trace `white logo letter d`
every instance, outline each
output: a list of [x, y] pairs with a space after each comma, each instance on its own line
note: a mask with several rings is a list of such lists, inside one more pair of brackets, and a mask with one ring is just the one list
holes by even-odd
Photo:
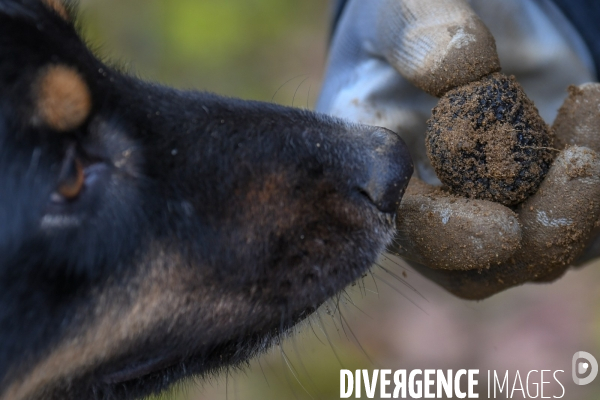
[[[594, 356], [589, 353], [583, 351], [579, 351], [573, 355], [572, 364], [572, 373], [573, 381], [578, 385], [586, 385], [592, 382], [596, 377], [598, 373], [598, 363]], [[581, 375], [587, 372], [590, 368], [591, 366], [591, 370], [589, 374], [586, 378], [579, 378], [577, 374]], [[577, 366], [577, 361], [580, 359], [585, 359], [587, 362], [580, 362]]]

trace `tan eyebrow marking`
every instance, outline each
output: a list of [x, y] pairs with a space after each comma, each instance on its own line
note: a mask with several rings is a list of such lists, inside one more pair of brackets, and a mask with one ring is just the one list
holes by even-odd
[[79, 73], [72, 68], [64, 65], [55, 65], [44, 69], [34, 87], [35, 111], [34, 122], [40, 122], [57, 131], [66, 131], [71, 130], [81, 125], [88, 116], [91, 110], [91, 94], [88, 86]]
[[48, 7], [54, 11], [63, 19], [67, 21], [69, 20], [69, 15], [63, 3], [59, 0], [42, 0], [43, 3]]

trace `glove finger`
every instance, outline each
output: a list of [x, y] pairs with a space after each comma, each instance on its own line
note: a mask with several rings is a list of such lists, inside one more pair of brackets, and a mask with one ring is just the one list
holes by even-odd
[[513, 255], [521, 241], [521, 230], [516, 214], [508, 208], [493, 202], [456, 197], [413, 178], [400, 205], [397, 216], [397, 235], [390, 250], [408, 260], [420, 263], [432, 269], [465, 270], [486, 268], [503, 262]]
[[383, 0], [383, 5], [379, 7], [378, 34], [384, 56], [399, 72], [415, 85], [428, 93], [438, 97], [450, 89], [477, 80], [483, 76], [501, 69], [496, 50], [494, 38], [480, 19], [464, 0]]
[[561, 275], [576, 257], [580, 255], [591, 237], [592, 231], [600, 214], [600, 159], [596, 152], [584, 147], [572, 146], [563, 151], [557, 158], [537, 193], [523, 203], [518, 211], [523, 231], [522, 250], [515, 255], [518, 262], [527, 265], [531, 280], [552, 280]]
[[559, 155], [537, 193], [525, 202], [518, 211], [522, 229], [522, 245], [508, 262], [485, 269], [465, 271], [434, 270], [421, 265], [413, 265], [419, 272], [457, 296], [467, 299], [483, 299], [508, 288], [530, 281], [546, 281], [558, 278], [582, 250], [591, 233], [600, 212], [600, 160], [594, 151], [580, 147], [571, 147]]
[[[600, 129], [600, 83], [587, 83], [579, 86], [573, 86], [569, 87], [569, 95], [561, 107], [553, 126], [556, 136], [556, 144], [558, 148], [563, 148], [567, 146], [574, 145], [585, 146], [597, 152], [600, 152], [600, 135], [597, 130]], [[600, 256], [600, 228], [598, 221], [594, 230], [591, 235], [594, 239], [589, 242], [587, 247], [575, 263], [582, 264]]]
[[373, 0], [371, 1], [348, 1], [338, 24], [330, 46], [328, 63], [321, 90], [316, 106], [317, 111], [329, 114], [363, 124], [381, 126], [396, 132], [401, 131], [417, 132], [420, 139], [425, 131], [425, 122], [437, 100], [417, 88], [402, 76], [383, 56], [383, 46], [378, 37], [379, 14], [385, 14], [385, 0]]
[[461, 298], [469, 300], [480, 300], [491, 296], [508, 288], [524, 282], [518, 279], [523, 270], [523, 266], [508, 262], [504, 264], [487, 268], [464, 271], [454, 271], [437, 269], [432, 269], [420, 264], [411, 264], [412, 267], [425, 277], [433, 281], [454, 295]]
[[600, 153], [600, 135], [598, 131], [600, 128], [600, 83], [588, 83], [578, 86], [569, 86], [569, 95], [561, 107], [552, 127], [556, 135], [556, 144], [558, 148], [562, 149], [568, 146], [578, 145], [587, 147], [595, 151]]

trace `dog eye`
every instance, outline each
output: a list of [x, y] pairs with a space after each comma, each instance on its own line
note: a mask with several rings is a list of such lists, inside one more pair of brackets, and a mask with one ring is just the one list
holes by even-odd
[[82, 191], [84, 184], [84, 170], [80, 161], [76, 158], [70, 155], [65, 162], [62, 169], [58, 187], [56, 192], [66, 200], [71, 200], [77, 197]]

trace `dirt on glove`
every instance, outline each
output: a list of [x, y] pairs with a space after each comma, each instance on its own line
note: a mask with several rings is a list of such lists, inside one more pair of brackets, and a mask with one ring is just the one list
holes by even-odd
[[392, 252], [412, 261], [427, 265], [429, 268], [460, 271], [485, 268], [496, 266], [507, 261], [519, 247], [522, 239], [520, 224], [516, 213], [500, 204], [483, 200], [467, 199], [450, 194], [442, 189], [430, 186], [413, 177], [410, 182], [397, 214], [397, 225], [398, 231], [395, 242], [391, 248]]
[[556, 147], [562, 150], [567, 146], [578, 145], [585, 146], [597, 152], [600, 152], [600, 135], [597, 133], [600, 126], [600, 83], [587, 83], [579, 86], [570, 86], [568, 90], [569, 95], [559, 110], [559, 112], [554, 122], [553, 129], [557, 134], [556, 143]]

